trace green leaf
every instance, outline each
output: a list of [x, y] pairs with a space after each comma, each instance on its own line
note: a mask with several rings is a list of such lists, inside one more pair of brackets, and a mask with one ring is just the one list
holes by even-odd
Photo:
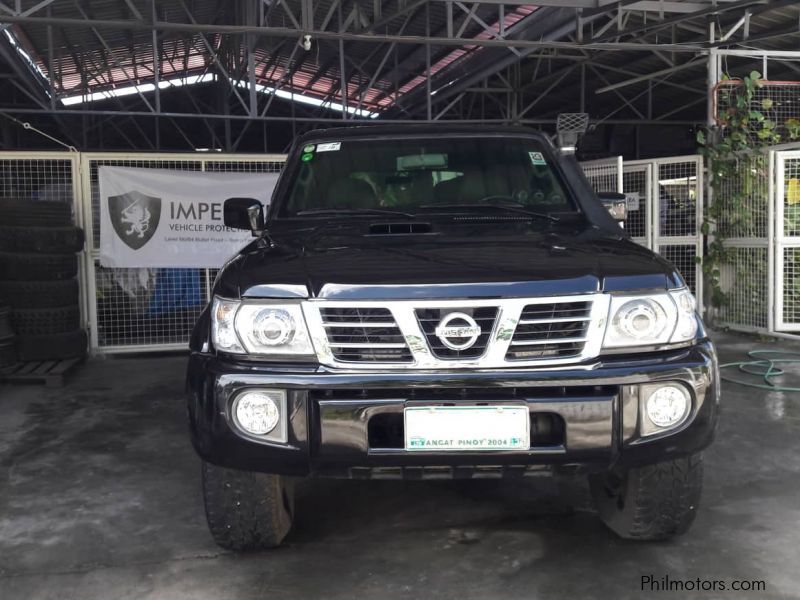
[[706, 139], [705, 132], [702, 130], [698, 130], [696, 135], [696, 139], [697, 143], [701, 145], [705, 145], [706, 143]]
[[756, 81], [761, 79], [761, 75], [760, 72], [754, 70], [750, 72], [749, 77], [750, 80]]
[[774, 104], [773, 100], [770, 98], [764, 98], [761, 102], [761, 106], [766, 110], [768, 110], [772, 108]]

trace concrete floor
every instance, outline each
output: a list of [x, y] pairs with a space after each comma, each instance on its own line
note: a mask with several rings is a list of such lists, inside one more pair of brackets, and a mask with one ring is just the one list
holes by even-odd
[[[186, 435], [182, 392], [185, 357], [95, 360], [85, 365], [65, 389], [0, 386], [0, 599], [128, 598], [205, 599], [250, 598], [504, 598], [639, 598], [641, 576], [721, 580], [759, 579], [766, 581], [766, 593], [676, 594], [681, 597], [799, 598], [797, 548], [800, 543], [800, 394], [764, 393], [730, 384], [723, 386], [724, 413], [717, 441], [706, 453], [706, 482], [702, 506], [694, 527], [687, 535], [665, 544], [623, 542], [604, 529], [591, 508], [583, 482], [569, 483], [563, 497], [552, 480], [533, 480], [518, 484], [487, 481], [451, 482], [389, 482], [311, 481], [300, 486], [295, 527], [283, 548], [259, 554], [237, 555], [219, 550], [207, 534], [199, 488], [199, 464]], [[751, 338], [727, 336], [718, 339], [723, 360], [735, 360], [754, 347], [777, 347]]]

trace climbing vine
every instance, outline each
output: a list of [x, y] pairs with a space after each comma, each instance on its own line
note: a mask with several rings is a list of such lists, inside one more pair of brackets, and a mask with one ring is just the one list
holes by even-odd
[[[735, 257], [736, 249], [727, 248], [723, 242], [732, 237], [766, 237], [768, 213], [767, 187], [769, 168], [766, 148], [780, 142], [800, 138], [800, 120], [791, 117], [781, 123], [775, 100], [760, 92], [764, 85], [759, 72], [753, 71], [735, 84], [721, 88], [716, 118], [718, 126], [698, 131], [697, 138], [701, 154], [706, 158], [709, 181], [713, 194], [713, 201], [704, 212], [702, 233], [710, 236], [706, 254], [701, 263], [712, 305], [718, 307], [727, 306], [730, 300], [720, 284], [721, 273], [726, 264], [736, 264]], [[746, 302], [765, 302], [765, 290], [751, 289]], [[739, 273], [732, 273], [739, 280]], [[752, 277], [740, 279], [752, 281]]]

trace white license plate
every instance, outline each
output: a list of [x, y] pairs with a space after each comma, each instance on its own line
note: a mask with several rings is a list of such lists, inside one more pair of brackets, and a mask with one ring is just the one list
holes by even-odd
[[529, 412], [527, 406], [492, 406], [454, 406], [408, 407], [404, 409], [405, 423], [405, 448], [409, 451], [477, 451], [520, 450], [530, 448], [530, 429]]

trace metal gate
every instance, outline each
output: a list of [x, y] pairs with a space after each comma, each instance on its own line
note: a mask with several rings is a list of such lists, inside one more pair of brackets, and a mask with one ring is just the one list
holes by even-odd
[[581, 162], [580, 164], [585, 175], [596, 192], [623, 192], [623, 187], [622, 175], [623, 173], [623, 160], [621, 156]]
[[626, 194], [627, 206], [627, 212], [625, 226], [635, 242], [648, 248], [653, 248], [652, 198], [653, 174], [653, 165], [650, 160], [624, 163], [622, 175], [623, 185], [622, 191]]
[[772, 278], [775, 283], [775, 308], [774, 327], [777, 332], [800, 332], [800, 150], [774, 152], [774, 191], [776, 220], [775, 225], [775, 267]]
[[634, 241], [659, 253], [675, 265], [698, 300], [698, 305], [702, 307], [702, 281], [700, 260], [703, 252], [703, 242], [700, 230], [703, 206], [703, 169], [702, 156], [693, 155], [625, 162], [619, 157], [581, 163], [583, 170], [596, 191], [620, 191], [627, 195], [628, 210], [625, 226]]
[[703, 164], [701, 156], [686, 156], [653, 160], [652, 208], [651, 213], [653, 224], [653, 239], [651, 248], [675, 265], [698, 300], [698, 306], [702, 307], [702, 271], [700, 262], [703, 254], [703, 242], [700, 230], [703, 217]]
[[100, 206], [98, 168], [103, 165], [188, 171], [260, 173], [279, 172], [285, 163], [286, 155], [228, 155], [216, 154], [205, 156], [196, 154], [106, 153], [82, 153], [80, 163], [80, 194], [87, 240], [87, 255], [85, 260], [87, 309], [90, 326], [90, 348], [93, 353], [114, 353], [185, 349], [194, 323], [208, 300], [216, 271], [212, 269], [166, 269], [106, 268], [99, 265], [99, 214]]

